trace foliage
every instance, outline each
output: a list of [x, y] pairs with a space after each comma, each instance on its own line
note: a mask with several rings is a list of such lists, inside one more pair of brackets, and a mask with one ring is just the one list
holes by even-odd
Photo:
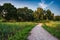
[[54, 19], [54, 15], [48, 8], [46, 16], [48, 20], [53, 20]]
[[25, 8], [18, 8], [17, 10], [18, 18], [22, 21], [33, 21], [33, 14], [32, 16], [33, 11], [32, 10], [27, 8], [28, 7], [23, 7]]
[[55, 21], [60, 21], [60, 16], [55, 16]]
[[[9, 3], [5, 3], [4, 5], [3, 3], [3, 8], [2, 12], [3, 10], [2, 14], [3, 18], [5, 18], [7, 20], [16, 19], [17, 15], [17, 10], [13, 5]], [[4, 12], [5, 12], [5, 13], [4, 14]], [[4, 17], [4, 15], [5, 15], [5, 16]]]
[[48, 9], [49, 10], [43, 10], [42, 8], [38, 7], [37, 10], [33, 11], [34, 10], [27, 8], [29, 7], [20, 8], [16, 9], [18, 8], [14, 7], [15, 6], [10, 3], [5, 3], [1, 6], [0, 7], [0, 17], [4, 19], [3, 21], [34, 21], [47, 20], [60, 20], [59, 17], [60, 19], [59, 15], [58, 17], [53, 15], [55, 14], [53, 13]]
[[43, 9], [41, 8], [37, 8], [37, 9], [34, 14], [34, 17], [36, 21], [43, 20], [43, 14], [44, 16], [43, 11]]

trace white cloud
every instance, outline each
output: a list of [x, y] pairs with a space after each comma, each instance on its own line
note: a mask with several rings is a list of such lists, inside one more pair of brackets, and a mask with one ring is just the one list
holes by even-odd
[[44, 9], [48, 7], [52, 4], [53, 4], [53, 1], [52, 1], [48, 4], [46, 4], [44, 0], [40, 0], [42, 1], [38, 4], [39, 6], [40, 7]]

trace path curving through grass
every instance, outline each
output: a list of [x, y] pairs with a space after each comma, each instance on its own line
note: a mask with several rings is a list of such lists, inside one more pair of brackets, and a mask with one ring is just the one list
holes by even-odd
[[59, 40], [53, 36], [44, 29], [43, 30], [42, 24], [38, 24], [38, 25], [34, 27], [30, 33], [32, 34], [28, 36], [28, 40]]

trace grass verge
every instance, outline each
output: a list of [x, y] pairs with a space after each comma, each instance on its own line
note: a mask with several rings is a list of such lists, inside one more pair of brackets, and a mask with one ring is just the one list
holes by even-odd
[[59, 40], [60, 38], [60, 21], [58, 21], [54, 22], [44, 23], [43, 28], [45, 29], [54, 36], [58, 38]]
[[5, 23], [1, 22], [0, 25], [0, 40], [27, 40], [27, 36], [28, 36], [30, 31], [36, 24], [37, 23], [27, 22], [14, 22], [16, 23], [4, 22]]

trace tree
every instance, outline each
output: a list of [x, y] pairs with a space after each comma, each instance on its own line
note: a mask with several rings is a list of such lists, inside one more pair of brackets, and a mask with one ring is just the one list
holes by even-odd
[[60, 16], [58, 15], [59, 16], [55, 16], [55, 21], [60, 21]]
[[23, 7], [25, 8], [18, 8], [17, 11], [18, 17], [20, 21], [32, 21], [33, 19], [33, 14], [32, 16], [33, 11], [32, 10], [27, 8], [28, 7]]
[[0, 6], [0, 15], [2, 11], [2, 6]]
[[47, 12], [46, 17], [46, 19], [51, 20], [55, 19], [54, 18], [54, 15], [49, 9], [45, 12]]
[[47, 11], [42, 9], [43, 8], [38, 7], [37, 10], [33, 11], [34, 10], [27, 8], [29, 7], [19, 8], [17, 9], [14, 7], [15, 6], [10, 3], [4, 3], [3, 6], [0, 6], [0, 14], [2, 14], [2, 17], [6, 20], [10, 20], [23, 21], [32, 21], [36, 20], [34, 21], [47, 20], [54, 20], [54, 14], [48, 9]]
[[36, 12], [35, 10], [34, 16], [35, 20], [43, 20], [44, 12], [43, 14], [43, 9], [41, 8], [37, 8]]
[[[17, 12], [17, 9], [10, 3], [4, 3], [3, 6], [3, 15], [4, 15], [6, 16], [2, 16], [7, 20], [17, 19], [17, 14], [16, 16]], [[4, 13], [5, 11], [5, 15]]]
[[2, 14], [1, 14], [3, 9], [2, 5], [1, 7], [0, 5], [0, 20], [2, 18]]

